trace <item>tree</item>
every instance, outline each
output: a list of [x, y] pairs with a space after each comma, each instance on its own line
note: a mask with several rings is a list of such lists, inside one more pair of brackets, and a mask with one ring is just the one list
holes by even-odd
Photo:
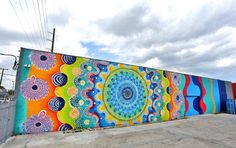
[[14, 90], [8, 90], [8, 95], [13, 96], [14, 94]]

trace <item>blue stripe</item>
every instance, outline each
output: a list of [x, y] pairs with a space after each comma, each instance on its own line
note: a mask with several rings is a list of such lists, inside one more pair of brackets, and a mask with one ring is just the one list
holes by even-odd
[[225, 83], [224, 81], [218, 80], [219, 89], [220, 95], [220, 111], [222, 112], [226, 112], [226, 101], [227, 97]]

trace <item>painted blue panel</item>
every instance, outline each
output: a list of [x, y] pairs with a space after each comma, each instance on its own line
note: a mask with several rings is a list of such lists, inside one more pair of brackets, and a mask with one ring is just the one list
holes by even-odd
[[199, 103], [200, 100], [198, 98], [200, 97], [188, 96], [186, 97], [189, 104], [188, 111], [187, 109], [186, 116], [190, 116], [197, 115], [200, 113], [195, 109], [200, 108]]
[[188, 88], [187, 89], [187, 95], [190, 96], [200, 96], [201, 92], [200, 94], [200, 90], [199, 86], [195, 85], [193, 81], [193, 76], [190, 76], [190, 83]]
[[213, 95], [216, 107], [216, 113], [219, 113], [220, 111], [220, 94], [219, 90], [218, 81], [217, 80], [213, 80], [213, 84], [212, 82], [213, 86]]
[[226, 112], [226, 101], [227, 97], [225, 83], [224, 81], [218, 80], [219, 89], [220, 95], [220, 111], [222, 112]]

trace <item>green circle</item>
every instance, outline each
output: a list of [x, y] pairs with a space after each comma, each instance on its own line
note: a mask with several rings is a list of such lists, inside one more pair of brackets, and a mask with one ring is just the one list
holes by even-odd
[[[114, 70], [111, 74], [110, 73], [105, 81], [105, 82], [103, 90], [103, 100], [105, 104], [105, 106], [108, 112], [114, 117], [120, 120], [127, 121], [127, 120], [131, 120], [136, 118], [143, 112], [147, 105], [148, 95], [148, 91], [146, 83], [144, 79], [139, 72], [135, 71], [131, 69], [121, 68]], [[124, 94], [128, 90], [130, 94]], [[129, 99], [127, 99], [127, 95], [129, 95]]]

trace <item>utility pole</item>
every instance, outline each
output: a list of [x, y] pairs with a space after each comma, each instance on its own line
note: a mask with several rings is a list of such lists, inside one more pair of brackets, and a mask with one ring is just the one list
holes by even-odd
[[52, 42], [51, 47], [51, 49], [47, 48], [45, 48], [51, 50], [51, 52], [52, 54], [54, 50], [54, 46], [55, 36], [55, 28], [53, 28], [53, 32], [47, 32], [51, 34], [52, 34], [52, 40], [48, 39], [47, 40], [51, 42]]
[[52, 41], [51, 49], [51, 53], [53, 53], [54, 47], [55, 34], [55, 28], [53, 28], [53, 32]]
[[0, 68], [2, 71], [0, 81], [0, 87], [2, 82], [4, 71], [4, 70], [8, 70], [9, 69], [1, 68]]

